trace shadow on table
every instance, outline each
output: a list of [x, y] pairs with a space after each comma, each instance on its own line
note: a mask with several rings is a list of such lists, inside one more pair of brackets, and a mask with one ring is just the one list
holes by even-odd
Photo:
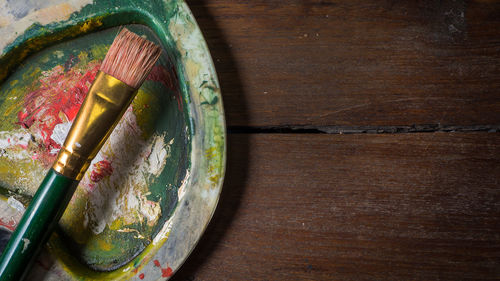
[[[232, 142], [236, 147], [230, 145], [231, 135], [228, 135], [227, 167], [224, 184], [218, 205], [214, 215], [207, 229], [193, 252], [176, 274], [170, 279], [175, 281], [186, 280], [194, 280], [198, 270], [202, 267], [222, 241], [236, 214], [242, 197], [247, 176], [249, 153], [248, 134], [243, 134], [238, 137], [237, 143]], [[229, 43], [225, 39], [222, 31], [203, 0], [187, 1], [206, 40], [214, 61], [220, 84], [225, 108], [233, 107], [244, 110], [238, 113], [239, 117], [247, 121], [247, 116], [245, 100], [245, 95], [240, 78], [237, 63], [233, 57]], [[225, 98], [224, 93], [231, 93], [232, 99]]]

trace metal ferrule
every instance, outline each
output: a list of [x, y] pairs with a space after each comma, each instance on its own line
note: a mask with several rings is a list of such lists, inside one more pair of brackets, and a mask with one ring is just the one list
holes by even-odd
[[63, 175], [72, 179], [81, 180], [85, 172], [88, 168], [92, 160], [96, 155], [134, 98], [136, 90], [123, 82], [103, 72], [99, 71], [74, 121], [70, 130], [53, 166], [54, 170]]

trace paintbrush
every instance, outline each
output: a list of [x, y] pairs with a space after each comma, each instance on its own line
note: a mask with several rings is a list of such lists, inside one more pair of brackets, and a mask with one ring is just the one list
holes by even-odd
[[67, 206], [78, 184], [92, 161], [132, 101], [139, 88], [160, 56], [161, 50], [157, 45], [123, 28], [113, 42], [87, 95], [75, 119], [55, 162], [40, 185], [3, 252], [0, 262], [0, 281], [21, 280], [25, 278], [38, 253], [50, 236]]

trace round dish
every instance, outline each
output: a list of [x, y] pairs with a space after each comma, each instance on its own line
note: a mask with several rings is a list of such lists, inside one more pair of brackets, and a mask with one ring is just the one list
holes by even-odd
[[99, 65], [118, 30], [122, 25], [162, 46], [165, 52], [139, 92], [137, 97], [87, 172], [60, 223], [60, 227], [50, 239], [48, 252], [42, 253], [30, 276], [34, 280], [167, 280], [184, 262], [204, 231], [216, 207], [224, 176], [226, 152], [224, 113], [217, 76], [205, 42], [191, 12], [183, 1], [153, 1], [55, 0], [21, 3], [4, 2], [0, 15], [0, 80], [0, 220], [0, 229], [13, 229], [57, 151]]

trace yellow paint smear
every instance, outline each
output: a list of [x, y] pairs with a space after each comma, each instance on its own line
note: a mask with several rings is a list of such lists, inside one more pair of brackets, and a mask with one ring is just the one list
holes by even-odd
[[19, 100], [19, 101], [15, 103], [8, 107], [5, 111], [4, 116], [9, 116], [12, 112], [13, 111], [20, 108], [22, 105], [24, 101], [23, 100]]
[[90, 22], [86, 22], [80, 27], [80, 31], [83, 33], [86, 33], [88, 31], [92, 28], [92, 24]]
[[113, 246], [109, 243], [108, 243], [105, 241], [101, 239], [97, 240], [98, 245], [100, 249], [107, 251], [110, 251], [111, 250]]
[[123, 224], [122, 220], [118, 219], [114, 220], [110, 225], [108, 225], [110, 229], [111, 230], [116, 230], [120, 229], [123, 225]]

